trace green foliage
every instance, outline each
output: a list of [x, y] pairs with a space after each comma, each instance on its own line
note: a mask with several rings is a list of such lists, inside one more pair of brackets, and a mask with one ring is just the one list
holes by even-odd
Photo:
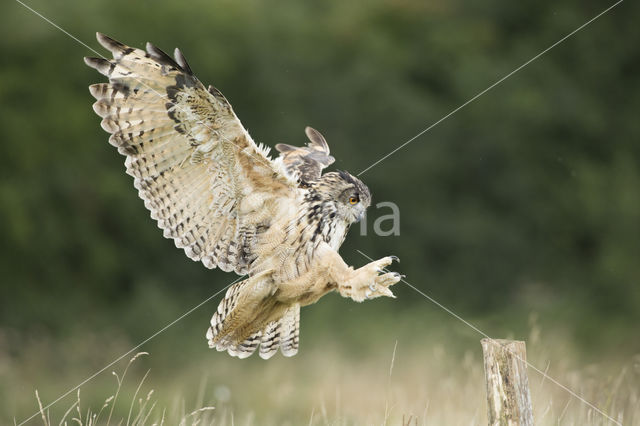
[[[401, 237], [351, 236], [341, 252], [355, 265], [365, 263], [355, 247], [374, 257], [392, 253], [400, 256], [407, 279], [447, 305], [478, 314], [505, 312], [501, 306], [527, 310], [552, 307], [578, 313], [580, 327], [638, 321], [640, 225], [640, 127], [636, 112], [640, 111], [638, 4], [626, 2], [362, 176], [377, 201], [391, 200], [401, 207]], [[437, 2], [407, 1], [341, 2], [255, 1], [133, 2], [122, 0], [52, 3], [39, 0], [29, 4], [93, 48], [96, 29], [139, 48], [147, 39], [168, 51], [178, 44], [201, 80], [222, 89], [255, 139], [267, 143], [302, 143], [305, 124], [319, 128], [330, 142], [338, 168], [359, 172], [599, 12], [604, 5], [580, 2]], [[168, 322], [145, 298], [152, 287], [174, 294], [176, 313], [231, 281], [232, 276], [205, 270], [162, 238], [124, 172], [123, 160], [109, 144], [92, 111], [87, 85], [104, 79], [83, 65], [82, 56], [94, 54], [16, 3], [8, 2], [0, 19], [0, 134], [0, 266], [3, 272], [0, 302], [0, 325], [20, 331], [65, 333], [74, 327], [108, 326], [123, 311], [122, 321], [138, 325], [146, 316]], [[404, 308], [418, 299], [409, 289], [399, 289], [400, 299], [377, 307]], [[158, 328], [145, 321], [135, 336]]]

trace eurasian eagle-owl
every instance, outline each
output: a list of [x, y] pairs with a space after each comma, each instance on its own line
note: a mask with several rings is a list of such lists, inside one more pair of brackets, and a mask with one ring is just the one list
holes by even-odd
[[269, 149], [255, 144], [220, 91], [210, 86], [206, 88], [195, 76], [180, 51], [175, 49], [175, 60], [148, 42], [146, 51], [130, 47], [98, 33], [97, 40], [113, 54], [113, 59], [85, 58], [85, 62], [109, 78], [109, 83], [92, 84], [89, 91], [97, 100], [92, 107], [102, 119], [101, 126], [111, 134], [109, 141], [125, 157], [126, 172], [134, 177], [134, 186], [167, 238], [171, 238], [193, 260], [201, 261], [206, 267], [235, 272], [248, 278], [230, 287], [213, 316], [206, 336], [210, 347], [244, 359], [258, 349], [262, 358], [270, 358], [279, 348], [286, 357], [298, 353], [299, 307], [311, 304], [333, 289], [358, 302], [371, 298], [393, 295], [389, 287], [401, 280], [399, 273], [383, 271], [396, 257], [388, 256], [355, 270], [344, 262], [338, 252], [350, 225], [362, 217], [371, 200], [369, 189], [358, 179], [345, 171], [322, 173], [334, 161], [324, 136], [308, 126], [305, 133], [310, 141], [305, 147], [275, 145], [280, 154], [275, 160], [268, 157]]

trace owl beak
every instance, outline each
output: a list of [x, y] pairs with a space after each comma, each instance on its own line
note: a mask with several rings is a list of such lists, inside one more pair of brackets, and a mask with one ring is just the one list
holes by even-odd
[[361, 221], [366, 215], [366, 210], [363, 210], [357, 217], [355, 221], [357, 223]]

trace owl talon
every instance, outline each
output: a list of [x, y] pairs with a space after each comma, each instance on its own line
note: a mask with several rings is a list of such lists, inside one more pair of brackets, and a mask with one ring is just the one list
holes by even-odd
[[389, 287], [400, 281], [404, 276], [396, 272], [391, 272], [384, 269], [386, 266], [399, 259], [395, 256], [388, 256], [372, 262], [353, 272], [354, 276], [351, 280], [344, 282], [340, 291], [343, 296], [352, 298], [353, 300], [360, 301], [371, 299], [384, 296], [395, 298]]

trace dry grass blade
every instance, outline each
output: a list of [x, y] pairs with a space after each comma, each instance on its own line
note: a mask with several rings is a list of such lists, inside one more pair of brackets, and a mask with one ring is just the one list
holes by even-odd
[[36, 398], [38, 402], [39, 407], [39, 411], [41, 415], [43, 422], [45, 426], [48, 426], [47, 419], [47, 418], [45, 415], [45, 414], [37, 389], [35, 392]]
[[65, 421], [66, 418], [76, 406], [76, 405], [80, 402], [76, 400], [67, 410], [62, 417], [59, 423], [59, 426], [62, 426]]
[[389, 370], [389, 374], [386, 393], [384, 423], [382, 424], [386, 425], [388, 421], [390, 415], [389, 402], [389, 396], [391, 385], [391, 380], [395, 359], [398, 342], [396, 339], [394, 346], [392, 357]]
[[118, 386], [115, 394], [113, 398], [113, 403], [111, 407], [108, 419], [106, 425], [109, 426], [113, 413], [114, 408], [117, 401], [118, 396], [122, 386], [122, 383], [131, 364], [140, 356], [145, 355], [150, 355], [146, 352], [139, 352], [134, 355], [130, 360], [125, 368], [121, 378], [114, 371], [113, 374], [117, 377]]
[[[147, 370], [147, 371], [140, 382], [133, 396], [128, 414], [126, 424], [128, 425], [132, 424], [130, 423], [131, 415], [133, 410], [133, 406], [135, 405], [136, 398], [140, 390], [150, 371], [151, 370]], [[134, 360], [132, 359], [131, 363]]]

